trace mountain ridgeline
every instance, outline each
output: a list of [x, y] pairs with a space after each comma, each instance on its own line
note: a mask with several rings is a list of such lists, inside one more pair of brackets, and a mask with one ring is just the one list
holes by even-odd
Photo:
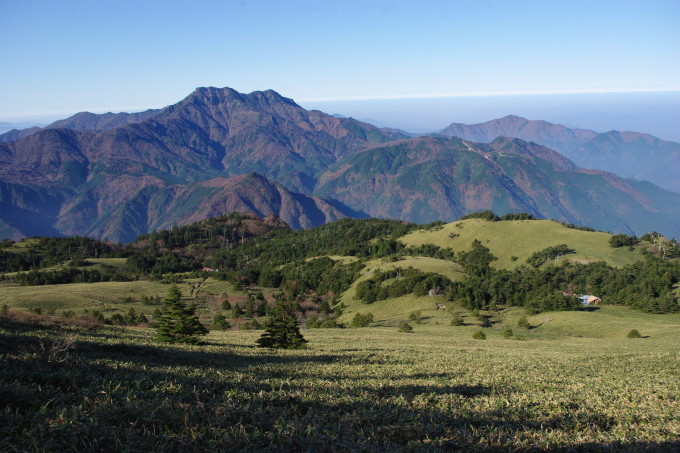
[[529, 120], [512, 115], [483, 123], [469, 125], [453, 123], [439, 133], [446, 136], [456, 136], [468, 140], [485, 143], [493, 141], [498, 136], [512, 137], [537, 143], [555, 150], [567, 157], [581, 167], [611, 172], [623, 177], [649, 181], [663, 188], [680, 193], [680, 143], [664, 141], [650, 135], [634, 132], [611, 131], [599, 133], [590, 130], [569, 128], [562, 125], [541, 121]]
[[237, 211], [251, 212], [259, 216], [274, 214], [294, 228], [310, 228], [345, 217], [384, 217], [419, 223], [453, 220], [472, 211], [490, 209], [500, 214], [523, 211], [531, 215], [628, 234], [641, 234], [653, 230], [680, 237], [680, 195], [648, 183], [623, 179], [604, 171], [582, 169], [552, 149], [516, 138], [475, 136], [473, 140], [452, 128], [446, 133], [463, 137], [411, 137], [394, 129], [381, 129], [351, 118], [340, 118], [317, 111], [308, 111], [272, 90], [242, 94], [228, 88], [200, 88], [175, 105], [135, 114], [79, 114], [22, 136], [0, 144], [0, 237], [17, 239], [35, 235], [79, 235], [128, 242], [145, 233]]

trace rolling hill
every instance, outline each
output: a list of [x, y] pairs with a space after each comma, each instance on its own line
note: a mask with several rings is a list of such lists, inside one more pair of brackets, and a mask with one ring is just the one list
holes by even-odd
[[520, 220], [493, 222], [477, 219], [467, 219], [443, 225], [442, 229], [428, 230], [416, 230], [398, 239], [405, 245], [415, 247], [425, 244], [434, 244], [443, 248], [450, 248], [457, 252], [470, 250], [472, 240], [478, 240], [499, 259], [490, 264], [496, 268], [509, 269], [525, 264], [527, 259], [534, 253], [546, 248], [566, 243], [575, 252], [562, 257], [560, 261], [587, 262], [603, 261], [613, 266], [622, 266], [631, 264], [642, 259], [639, 248], [632, 251], [624, 247], [612, 248], [608, 242], [611, 235], [607, 233], [583, 231], [567, 227], [555, 221], [543, 220]]

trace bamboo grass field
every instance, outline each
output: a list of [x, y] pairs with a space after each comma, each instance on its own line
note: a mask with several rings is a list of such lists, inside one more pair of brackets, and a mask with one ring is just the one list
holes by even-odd
[[[96, 331], [32, 327], [5, 319], [0, 321], [1, 396], [13, 408], [0, 414], [0, 448], [4, 451], [150, 451], [462, 451], [567, 449], [577, 451], [672, 451], [680, 445], [680, 347], [677, 315], [650, 315], [642, 322], [630, 308], [602, 307], [607, 315], [627, 319], [627, 324], [603, 337], [597, 322], [588, 337], [558, 335], [563, 323], [582, 320], [559, 320], [560, 313], [549, 313], [558, 329], [544, 325], [520, 335], [523, 341], [501, 336], [501, 325], [487, 330], [487, 341], [471, 339], [475, 326], [455, 327], [426, 321], [409, 335], [387, 327], [304, 330], [309, 349], [292, 351], [255, 348], [256, 331], [210, 332], [205, 346], [161, 346], [153, 341], [153, 330], [138, 328], [106, 328]], [[628, 339], [621, 333], [634, 324], [648, 338]]]

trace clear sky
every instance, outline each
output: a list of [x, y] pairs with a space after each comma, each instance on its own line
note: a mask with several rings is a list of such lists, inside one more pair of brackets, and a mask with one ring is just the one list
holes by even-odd
[[228, 86], [242, 92], [272, 89], [307, 106], [321, 101], [535, 93], [680, 91], [680, 1], [540, 0], [357, 1], [347, 0], [253, 1], [105, 0], [0, 0], [0, 122], [49, 115], [67, 116], [80, 111], [134, 111], [176, 103], [198, 86]]

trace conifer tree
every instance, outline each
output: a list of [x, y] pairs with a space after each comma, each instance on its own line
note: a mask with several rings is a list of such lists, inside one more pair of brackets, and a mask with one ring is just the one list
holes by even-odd
[[291, 314], [282, 301], [278, 299], [269, 319], [265, 324], [265, 332], [257, 341], [258, 347], [263, 347], [289, 349], [301, 349], [305, 348], [308, 341], [304, 339], [298, 327], [297, 321]]
[[235, 319], [236, 319], [240, 318], [243, 314], [243, 311], [240, 306], [236, 303], [234, 303], [234, 304], [231, 311], [231, 317]]
[[254, 316], [255, 312], [255, 303], [253, 297], [249, 295], [247, 299], [244, 315], [247, 318], [251, 318]]
[[198, 336], [207, 334], [208, 330], [201, 323], [195, 314], [196, 306], [195, 304], [186, 305], [181, 299], [181, 292], [174, 283], [168, 290], [168, 294], [164, 301], [164, 306], [161, 312], [156, 331], [156, 339], [161, 342], [196, 344], [202, 343]]
[[262, 300], [257, 306], [256, 311], [257, 316], [266, 316], [268, 308], [268, 304], [266, 300]]

